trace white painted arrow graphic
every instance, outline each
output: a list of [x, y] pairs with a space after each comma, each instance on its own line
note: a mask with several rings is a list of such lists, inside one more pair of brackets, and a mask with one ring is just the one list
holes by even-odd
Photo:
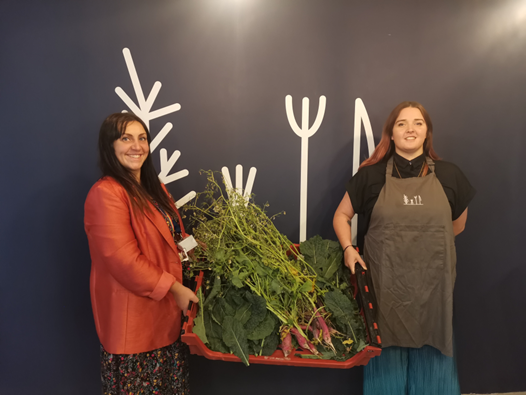
[[120, 87], [115, 88], [116, 93], [134, 114], [140, 117], [149, 129], [149, 121], [180, 110], [181, 108], [180, 104], [176, 103], [150, 112], [154, 102], [162, 86], [161, 82], [157, 81], [154, 84], [147, 99], [145, 98], [141, 84], [136, 70], [130, 50], [127, 48], [123, 48], [123, 54], [137, 99], [138, 105], [134, 103], [127, 93]]
[[[150, 121], [157, 118], [173, 113], [180, 110], [181, 106], [177, 103], [152, 111], [152, 107], [159, 93], [162, 86], [161, 82], [157, 81], [154, 84], [147, 98], [145, 97], [131, 53], [128, 48], [123, 48], [123, 54], [137, 100], [137, 105], [121, 87], [116, 87], [115, 92], [123, 101], [134, 114], [141, 118], [149, 130], [150, 128]], [[185, 169], [172, 174], [170, 172], [181, 155], [180, 151], [175, 151], [168, 159], [168, 154], [166, 149], [161, 149], [160, 154], [160, 169], [159, 177], [165, 185], [185, 177], [190, 173]], [[173, 124], [168, 121], [151, 142], [150, 147], [151, 153], [155, 150], [173, 128]], [[177, 207], [180, 207], [196, 196], [195, 191], [191, 191], [176, 202]]]

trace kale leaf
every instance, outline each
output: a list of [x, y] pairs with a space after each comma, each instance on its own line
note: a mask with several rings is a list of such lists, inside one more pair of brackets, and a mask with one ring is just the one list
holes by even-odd
[[266, 302], [264, 298], [260, 296], [247, 291], [245, 294], [245, 298], [251, 306], [251, 314], [249, 320], [245, 324], [245, 328], [248, 333], [252, 332], [265, 318], [266, 314], [267, 316]]
[[230, 348], [234, 355], [238, 356], [245, 365], [248, 366], [249, 353], [248, 344], [246, 333], [241, 323], [230, 316], [225, 316], [223, 323], [223, 340], [226, 345]]
[[318, 234], [308, 240], [301, 243], [300, 248], [301, 253], [304, 257], [306, 262], [313, 267], [319, 278], [329, 281], [331, 281], [332, 277], [336, 274], [342, 263], [343, 254], [339, 243], [335, 241], [322, 239]]

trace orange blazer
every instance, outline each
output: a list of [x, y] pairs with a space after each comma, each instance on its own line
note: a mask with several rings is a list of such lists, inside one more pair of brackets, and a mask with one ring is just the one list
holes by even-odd
[[[182, 267], [177, 247], [162, 214], [150, 203], [152, 213], [137, 216], [133, 214], [131, 201], [124, 188], [112, 178], [104, 177], [95, 184], [89, 192], [85, 204], [84, 224], [89, 244], [91, 259], [90, 293], [96, 329], [101, 343], [106, 351], [113, 354], [131, 354], [149, 351], [172, 344], [178, 339], [181, 328], [181, 312], [169, 290], [175, 281], [182, 282]], [[176, 211], [179, 218], [179, 222], [184, 235], [180, 214]]]

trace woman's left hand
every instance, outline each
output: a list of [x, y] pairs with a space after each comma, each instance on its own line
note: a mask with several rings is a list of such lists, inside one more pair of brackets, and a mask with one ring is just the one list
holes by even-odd
[[182, 311], [184, 316], [186, 315], [187, 309], [190, 302], [198, 303], [199, 300], [192, 290], [186, 287], [180, 283], [176, 281], [172, 286], [170, 290], [178, 306]]

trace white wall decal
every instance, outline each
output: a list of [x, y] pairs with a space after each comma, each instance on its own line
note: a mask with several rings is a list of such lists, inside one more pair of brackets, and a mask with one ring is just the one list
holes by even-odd
[[115, 91], [118, 95], [130, 109], [133, 113], [140, 117], [146, 124], [149, 129], [149, 121], [177, 111], [181, 108], [180, 104], [176, 103], [166, 107], [150, 112], [152, 106], [162, 86], [161, 82], [157, 81], [154, 84], [147, 99], [145, 98], [129, 48], [124, 48], [123, 53], [138, 102], [138, 107], [133, 101], [124, 91], [122, 88], [116, 86]]
[[318, 131], [324, 116], [326, 105], [326, 97], [322, 95], [319, 99], [319, 104], [316, 118], [311, 128], [309, 130], [309, 99], [305, 96], [302, 101], [302, 123], [300, 128], [295, 119], [292, 103], [292, 96], [287, 94], [285, 102], [288, 121], [292, 129], [301, 139], [301, 171], [300, 194], [300, 233], [299, 242], [306, 241], [307, 217], [308, 166], [308, 139]]
[[177, 208], [179, 208], [183, 206], [183, 205], [187, 203], [194, 198], [195, 198], [196, 194], [196, 192], [195, 191], [191, 191], [181, 198], [175, 202]]
[[235, 189], [231, 180], [229, 169], [227, 167], [223, 167], [222, 170], [223, 177], [225, 181], [227, 192], [230, 198], [233, 189], [238, 194], [244, 197], [247, 205], [251, 194], [257, 171], [256, 167], [252, 167], [249, 172], [246, 185], [243, 191], [243, 166], [239, 164], [236, 167], [236, 182]]
[[172, 123], [169, 122], [165, 124], [165, 125], [152, 140], [150, 147], [151, 152], [153, 152], [165, 137], [166, 137], [173, 127]]
[[[361, 133], [361, 126], [363, 122], [366, 137], [369, 157], [370, 157], [375, 148], [372, 127], [363, 101], [359, 97], [355, 101], [354, 135], [353, 148], [353, 168], [352, 172], [353, 176], [358, 170], [360, 163]], [[358, 217], [356, 214], [352, 220], [351, 224], [352, 236], [352, 242], [355, 246], [357, 243], [357, 237]]]
[[[121, 87], [114, 88], [116, 93], [134, 114], [141, 118], [149, 129], [151, 120], [179, 111], [182, 107], [177, 103], [152, 111], [150, 111], [157, 96], [162, 86], [161, 82], [157, 81], [154, 84], [147, 98], [145, 98], [142, 88], [133, 60], [130, 50], [124, 47], [123, 54], [136, 96], [138, 104], [137, 105]], [[159, 174], [160, 179], [164, 184], [168, 184], [184, 177], [188, 176], [189, 172], [185, 169], [173, 174], [169, 174], [171, 170], [181, 155], [180, 151], [175, 151], [168, 160], [167, 150], [163, 148], [160, 152], [160, 166], [161, 170]], [[152, 153], [173, 128], [173, 124], [168, 122], [157, 134], [152, 140], [150, 147]], [[196, 196], [195, 191], [191, 191], [176, 202], [177, 207], [180, 207]]]

